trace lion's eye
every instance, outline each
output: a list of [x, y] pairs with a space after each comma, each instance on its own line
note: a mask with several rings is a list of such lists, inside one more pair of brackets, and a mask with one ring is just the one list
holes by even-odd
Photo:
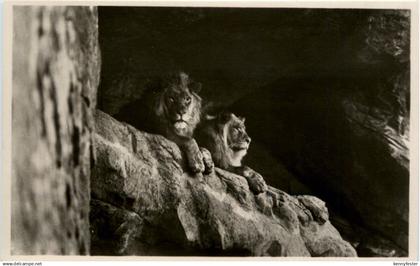
[[172, 104], [174, 102], [174, 98], [172, 97], [170, 97], [169, 100]]

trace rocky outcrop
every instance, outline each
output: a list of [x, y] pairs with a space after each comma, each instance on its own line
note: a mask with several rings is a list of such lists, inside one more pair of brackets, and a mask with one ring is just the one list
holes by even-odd
[[338, 232], [329, 221], [328, 211], [323, 200], [310, 196], [292, 196], [270, 186], [268, 192], [255, 196], [250, 191], [245, 178], [217, 168], [213, 174], [191, 176], [183, 170], [185, 163], [178, 147], [161, 136], [144, 133], [127, 124], [121, 123], [100, 111], [96, 111], [96, 130], [94, 141], [96, 160], [92, 172], [91, 187], [92, 199], [90, 216], [92, 237], [92, 254], [171, 255], [302, 256], [356, 256], [355, 251], [350, 244], [343, 240]]
[[92, 118], [92, 111], [96, 103], [96, 94], [99, 78], [100, 63], [98, 40], [97, 9], [88, 7], [42, 7], [14, 6], [13, 11], [13, 51], [12, 154], [12, 254], [52, 254], [88, 254], [90, 249], [89, 222], [88, 218], [90, 197], [89, 183], [92, 154], [91, 146]]

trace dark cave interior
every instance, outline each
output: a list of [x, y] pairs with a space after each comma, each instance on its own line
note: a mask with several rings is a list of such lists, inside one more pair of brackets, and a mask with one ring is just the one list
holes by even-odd
[[359, 256], [373, 256], [372, 246], [379, 247], [384, 251], [395, 250], [397, 256], [408, 253], [409, 169], [408, 149], [405, 143], [409, 133], [410, 87], [410, 12], [405, 10], [356, 9], [212, 8], [128, 7], [99, 7], [99, 36], [102, 58], [101, 79], [98, 91], [98, 108], [112, 115], [118, 112], [121, 107], [142, 96], [144, 86], [155, 77], [174, 70], [183, 70], [203, 85], [202, 98], [245, 117], [248, 131], [253, 140], [246, 159], [249, 166], [261, 173], [269, 184], [292, 194], [312, 194], [326, 201], [331, 213], [333, 225], [357, 248]]

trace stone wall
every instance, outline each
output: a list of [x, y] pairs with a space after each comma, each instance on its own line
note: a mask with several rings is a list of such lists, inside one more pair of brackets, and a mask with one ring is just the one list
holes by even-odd
[[90, 195], [90, 163], [93, 156], [91, 146], [92, 120], [92, 111], [96, 104], [96, 92], [99, 81], [100, 59], [98, 41], [97, 9], [90, 7], [28, 7], [18, 6], [13, 9], [14, 22], [13, 51], [12, 157], [12, 254], [88, 254], [90, 249], [89, 223], [88, 219]]

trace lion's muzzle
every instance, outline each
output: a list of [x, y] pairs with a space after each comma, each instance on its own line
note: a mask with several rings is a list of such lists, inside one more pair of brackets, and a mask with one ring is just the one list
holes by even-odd
[[232, 151], [237, 152], [243, 150], [247, 150], [249, 147], [249, 142], [242, 142], [240, 143], [234, 144], [229, 147]]

